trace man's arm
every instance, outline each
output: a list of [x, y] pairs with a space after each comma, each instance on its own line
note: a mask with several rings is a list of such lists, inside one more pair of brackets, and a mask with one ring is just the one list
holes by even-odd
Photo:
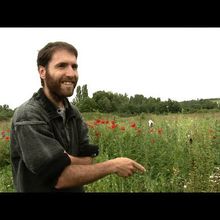
[[94, 162], [92, 157], [87, 156], [83, 157], [78, 157], [70, 155], [65, 152], [69, 157], [71, 161], [71, 164], [74, 165], [86, 165], [93, 164], [93, 162]]
[[133, 174], [134, 172], [139, 171], [143, 172], [146, 170], [143, 166], [136, 162], [128, 158], [126, 158], [120, 157], [122, 158], [118, 158], [112, 159], [107, 161], [94, 164], [86, 165], [68, 165], [63, 171], [59, 177], [56, 186], [54, 187], [58, 189], [63, 188], [74, 187], [79, 186], [93, 182], [106, 176], [110, 174], [116, 173], [118, 175], [123, 177], [127, 177]]

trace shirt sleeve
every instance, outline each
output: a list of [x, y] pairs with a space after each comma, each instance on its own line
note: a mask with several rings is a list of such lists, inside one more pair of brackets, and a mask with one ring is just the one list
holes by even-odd
[[43, 121], [23, 121], [15, 123], [15, 131], [16, 141], [18, 146], [20, 150], [20, 155], [26, 166], [31, 172], [35, 174], [41, 178], [45, 181], [55, 181], [59, 176], [65, 167], [71, 163], [70, 159], [67, 154], [64, 153], [64, 150], [60, 143], [56, 140], [47, 123]]

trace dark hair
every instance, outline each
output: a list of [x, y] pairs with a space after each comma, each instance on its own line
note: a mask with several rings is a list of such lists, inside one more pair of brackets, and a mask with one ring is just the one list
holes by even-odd
[[[72, 45], [68, 43], [60, 41], [56, 41], [58, 42], [51, 42], [49, 43], [41, 49], [38, 53], [37, 60], [37, 65], [39, 69], [39, 66], [42, 66], [46, 68], [48, 67], [48, 63], [49, 63], [54, 53], [58, 50], [64, 49], [73, 54], [77, 57], [78, 56], [78, 52], [76, 48]], [[44, 83], [42, 79], [41, 78], [41, 81], [42, 87]]]

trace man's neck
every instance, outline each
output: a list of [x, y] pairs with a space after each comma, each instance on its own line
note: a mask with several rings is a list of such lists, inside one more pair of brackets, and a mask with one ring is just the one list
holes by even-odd
[[64, 99], [59, 97], [55, 94], [51, 93], [48, 89], [49, 88], [44, 87], [43, 90], [48, 99], [58, 108], [64, 108]]

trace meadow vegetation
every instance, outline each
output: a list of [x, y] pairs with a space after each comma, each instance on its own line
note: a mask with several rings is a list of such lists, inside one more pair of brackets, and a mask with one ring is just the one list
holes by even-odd
[[[125, 117], [120, 117], [114, 114], [100, 113], [95, 112], [91, 113], [83, 113], [83, 116], [88, 125], [91, 142], [100, 146], [100, 154], [95, 160], [98, 162], [117, 157], [128, 157], [135, 160], [143, 165], [147, 170], [144, 174], [138, 173], [131, 177], [123, 178], [113, 174], [85, 186], [87, 192], [220, 192], [220, 113], [211, 112], [207, 113], [181, 114], [172, 114], [160, 115], [143, 113], [135, 116]], [[14, 192], [12, 181], [9, 143], [10, 145], [10, 120], [0, 122], [0, 192]], [[148, 122], [149, 118], [155, 122], [154, 127], [148, 127]]]

